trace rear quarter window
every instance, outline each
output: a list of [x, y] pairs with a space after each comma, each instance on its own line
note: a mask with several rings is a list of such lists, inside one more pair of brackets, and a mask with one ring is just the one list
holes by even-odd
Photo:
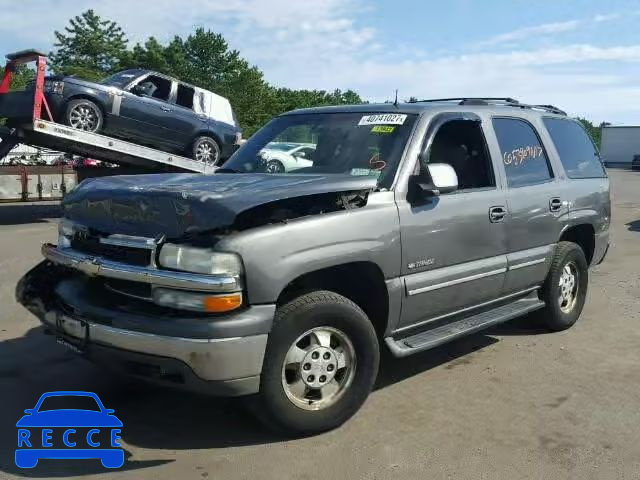
[[599, 154], [589, 136], [583, 126], [574, 120], [553, 118], [544, 118], [544, 123], [558, 152], [561, 161], [568, 177], [573, 179], [596, 178], [600, 178], [606, 176]]

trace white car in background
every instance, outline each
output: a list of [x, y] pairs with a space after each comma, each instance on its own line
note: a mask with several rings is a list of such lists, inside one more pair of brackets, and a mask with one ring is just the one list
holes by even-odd
[[282, 173], [313, 166], [313, 155], [316, 148], [315, 144], [305, 143], [281, 142], [271, 142], [261, 150], [260, 155], [266, 163], [265, 167], [265, 171], [269, 173]]

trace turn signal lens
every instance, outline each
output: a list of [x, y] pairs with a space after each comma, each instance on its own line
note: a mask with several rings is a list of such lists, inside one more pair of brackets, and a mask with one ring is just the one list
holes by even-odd
[[241, 306], [242, 304], [242, 293], [235, 293], [235, 294], [216, 296], [206, 296], [204, 299], [204, 310], [208, 312], [225, 312], [233, 310]]

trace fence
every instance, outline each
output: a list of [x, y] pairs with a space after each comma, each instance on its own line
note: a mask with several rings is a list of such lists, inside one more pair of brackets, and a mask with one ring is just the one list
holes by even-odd
[[77, 182], [77, 175], [73, 168], [66, 166], [5, 165], [0, 167], [0, 201], [21, 201], [52, 200], [61, 199], [65, 193], [75, 186]]

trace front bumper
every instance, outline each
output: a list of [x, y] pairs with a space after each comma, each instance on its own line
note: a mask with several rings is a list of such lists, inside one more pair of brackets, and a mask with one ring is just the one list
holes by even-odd
[[182, 272], [154, 269], [112, 261], [70, 249], [58, 249], [56, 245], [45, 243], [42, 247], [41, 252], [44, 257], [54, 263], [74, 269], [91, 276], [99, 276], [122, 280], [146, 283], [164, 287], [203, 291], [211, 291], [219, 293], [238, 291], [242, 288], [238, 278], [224, 276], [202, 275]]
[[265, 349], [275, 310], [275, 305], [251, 306], [232, 314], [217, 316], [196, 315], [192, 317], [162, 314], [162, 310], [149, 304], [149, 310], [145, 311], [146, 303], [140, 301], [135, 309], [131, 307], [135, 302], [104, 291], [98, 281], [46, 261], [37, 266], [19, 281], [16, 292], [17, 299], [43, 323], [49, 331], [57, 335], [60, 342], [75, 349], [89, 359], [126, 373], [155, 382], [207, 393], [229, 396], [250, 394], [258, 391]]

